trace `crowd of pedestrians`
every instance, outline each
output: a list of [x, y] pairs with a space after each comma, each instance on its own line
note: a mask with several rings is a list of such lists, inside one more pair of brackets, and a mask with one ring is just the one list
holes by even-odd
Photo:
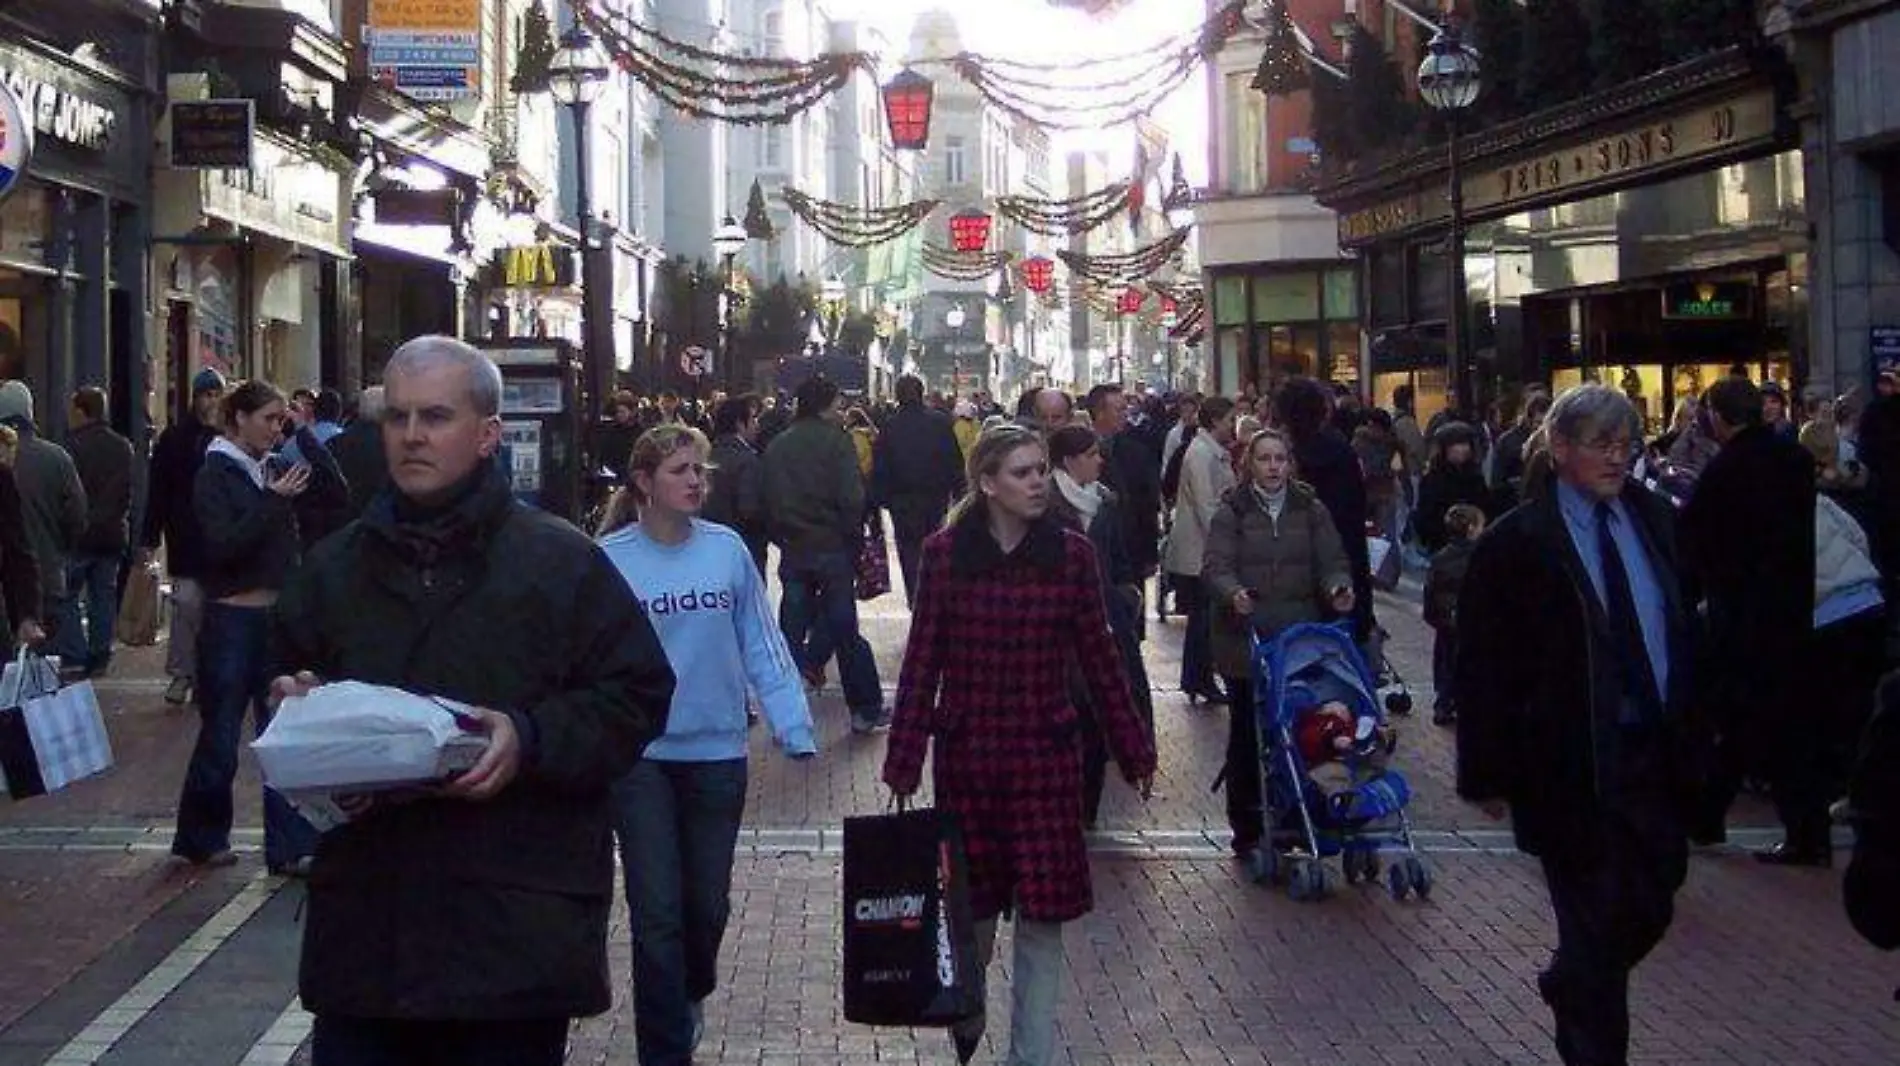
[[[1797, 423], [1781, 389], [1732, 376], [1685, 400], [1658, 435], [1618, 389], [1589, 383], [1554, 397], [1533, 388], [1476, 416], [1455, 396], [1422, 427], [1409, 387], [1371, 407], [1353, 392], [1299, 377], [1235, 396], [1031, 388], [1007, 411], [988, 396], [940, 397], [906, 376], [890, 405], [854, 404], [822, 377], [786, 396], [614, 397], [596, 444], [622, 485], [588, 533], [516, 500], [499, 461], [501, 380], [493, 362], [457, 340], [425, 336], [397, 350], [378, 385], [354, 399], [197, 374], [188, 406], [152, 447], [143, 521], [133, 522], [134, 449], [110, 429], [99, 389], [73, 394], [66, 448], [40, 437], [24, 385], [0, 384], [0, 561], [6, 623], [20, 641], [47, 642], [77, 676], [108, 671], [121, 572], [163, 553], [172, 604], [166, 700], [197, 705], [201, 726], [181, 792], [174, 852], [192, 865], [229, 865], [233, 786], [245, 718], [262, 731], [280, 700], [334, 679], [391, 685], [469, 703], [489, 744], [479, 764], [435, 793], [350, 797], [351, 821], [319, 836], [284, 798], [266, 790], [266, 862], [273, 873], [311, 878], [300, 993], [316, 1019], [315, 1065], [561, 1062], [569, 1018], [608, 1009], [606, 939], [616, 849], [626, 878], [638, 1060], [645, 1066], [689, 1065], [707, 1029], [747, 793], [749, 734], [762, 726], [790, 759], [820, 756], [807, 692], [835, 664], [854, 734], [890, 733], [881, 777], [895, 798], [915, 796], [930, 765], [935, 803], [960, 819], [984, 966], [1001, 918], [1014, 923], [1009, 1063], [1051, 1063], [1065, 926], [1093, 906], [1086, 846], [1112, 768], [1145, 799], [1156, 768], [1155, 707], [1141, 648], [1153, 624], [1183, 626], [1180, 689], [1203, 714], [1227, 706], [1228, 746], [1218, 773], [1237, 857], [1271, 842], [1261, 787], [1252, 642], [1301, 623], [1336, 621], [1381, 665], [1372, 546], [1387, 544], [1423, 579], [1422, 612], [1433, 633], [1434, 723], [1456, 731], [1458, 794], [1512, 824], [1520, 848], [1541, 860], [1558, 922], [1558, 949], [1538, 979], [1565, 1063], [1624, 1063], [1629, 1054], [1628, 974], [1666, 933], [1693, 843], [1718, 843], [1737, 792], [1766, 790], [1786, 830], [1764, 863], [1827, 866], [1857, 744], [1889, 661], [1887, 610], [1900, 560], [1900, 386], [1884, 378], [1873, 401], [1808, 399]], [[894, 701], [888, 705], [857, 605], [900, 584], [912, 614]], [[987, 1026], [980, 1015], [951, 1030], [956, 1057], [970, 1062]], [[1878, 794], [1857, 784], [1846, 817], [1877, 819]]]

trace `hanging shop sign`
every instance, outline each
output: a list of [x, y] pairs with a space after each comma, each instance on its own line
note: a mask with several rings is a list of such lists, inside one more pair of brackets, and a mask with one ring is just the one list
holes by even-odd
[[1893, 371], [1900, 371], [1900, 325], [1875, 325], [1870, 328], [1870, 346], [1871, 364], [1875, 374]]
[[574, 250], [568, 247], [544, 242], [531, 245], [505, 247], [497, 252], [492, 265], [501, 286], [509, 288], [565, 288], [573, 286], [577, 279]]
[[255, 101], [250, 99], [175, 101], [170, 104], [170, 166], [183, 169], [250, 169], [252, 162], [255, 127]]
[[[1631, 124], [1608, 134], [1506, 158], [1491, 164], [1475, 159], [1460, 183], [1466, 221], [1481, 221], [1552, 203], [1567, 202], [1653, 180], [1699, 163], [1725, 158], [1774, 145], [1778, 135], [1776, 95], [1772, 87], [1760, 87], [1718, 100], [1668, 112], [1660, 119]], [[1441, 182], [1339, 215], [1339, 242], [1348, 248], [1449, 220], [1449, 202]]]
[[1715, 282], [1700, 281], [1666, 285], [1663, 291], [1662, 318], [1674, 320], [1715, 321], [1745, 320], [1751, 317], [1754, 286], [1747, 282]]
[[474, 98], [480, 93], [482, 3], [478, 0], [371, 0], [365, 36], [371, 79], [419, 101], [449, 102]]
[[26, 112], [20, 99], [0, 83], [0, 200], [4, 200], [24, 176], [33, 152], [33, 128], [26, 118]]

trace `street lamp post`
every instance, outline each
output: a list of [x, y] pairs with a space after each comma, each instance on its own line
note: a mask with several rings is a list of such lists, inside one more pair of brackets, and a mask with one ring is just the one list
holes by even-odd
[[605, 394], [611, 386], [614, 364], [608, 287], [596, 285], [592, 207], [590, 197], [589, 114], [610, 73], [605, 59], [589, 34], [577, 24], [563, 35], [560, 47], [549, 62], [548, 83], [554, 101], [570, 110], [575, 133], [575, 201], [580, 242], [581, 328], [582, 358], [586, 391], [585, 413], [587, 439], [592, 440], [605, 410]]
[[1450, 221], [1447, 239], [1447, 385], [1458, 399], [1474, 413], [1477, 409], [1471, 389], [1473, 370], [1468, 350], [1464, 261], [1464, 223], [1458, 135], [1459, 116], [1475, 102], [1482, 88], [1477, 54], [1463, 43], [1455, 20], [1447, 14], [1417, 71], [1418, 87], [1427, 104], [1445, 116], [1447, 122]]
[[945, 325], [958, 337], [950, 342], [953, 347], [953, 377], [952, 388], [953, 396], [960, 394], [962, 381], [962, 362], [960, 348], [960, 336], [967, 319], [966, 313], [960, 304], [952, 304], [945, 316]]
[[[748, 238], [745, 229], [730, 215], [726, 215], [712, 237], [712, 246], [721, 263], [721, 284], [718, 307], [718, 356], [719, 364], [729, 386], [737, 382], [732, 364], [731, 321], [734, 296], [734, 266], [736, 258], [745, 248]], [[696, 377], [693, 386], [696, 394], [698, 384]]]
[[820, 287], [820, 297], [826, 316], [830, 319], [829, 342], [835, 346], [839, 339], [847, 294], [846, 286], [840, 278], [834, 276], [825, 278]]

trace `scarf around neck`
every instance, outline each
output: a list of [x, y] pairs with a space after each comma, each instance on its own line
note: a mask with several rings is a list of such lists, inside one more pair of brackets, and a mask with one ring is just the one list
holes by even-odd
[[1057, 486], [1063, 496], [1081, 515], [1085, 528], [1092, 523], [1104, 502], [1102, 487], [1099, 482], [1084, 486], [1075, 481], [1066, 471], [1058, 469], [1054, 472]]

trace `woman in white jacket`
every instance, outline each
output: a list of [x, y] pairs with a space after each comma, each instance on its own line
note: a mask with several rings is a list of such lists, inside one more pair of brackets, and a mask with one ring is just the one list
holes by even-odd
[[1810, 675], [1820, 689], [1818, 706], [1826, 727], [1812, 731], [1817, 747], [1815, 781], [1825, 783], [1828, 789], [1809, 798], [1815, 807], [1838, 795], [1853, 761], [1862, 731], [1874, 708], [1876, 690], [1884, 669], [1887, 610], [1867, 534], [1854, 518], [1825, 493], [1819, 493], [1816, 511], [1816, 575], [1814, 630]]
[[1223, 397], [1210, 397], [1199, 406], [1198, 419], [1202, 430], [1186, 447], [1170, 533], [1163, 562], [1187, 626], [1182, 655], [1181, 688], [1192, 703], [1197, 698], [1213, 705], [1227, 702], [1215, 679], [1211, 654], [1211, 617], [1201, 578], [1208, 529], [1224, 495], [1237, 483], [1229, 448], [1235, 439], [1237, 412], [1233, 401]]

